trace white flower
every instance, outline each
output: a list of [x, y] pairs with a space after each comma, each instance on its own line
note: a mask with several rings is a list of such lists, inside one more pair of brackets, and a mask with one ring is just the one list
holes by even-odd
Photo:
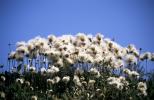
[[131, 54], [132, 52], [135, 56], [139, 56], [139, 53], [135, 46], [136, 45], [131, 44], [128, 46], [128, 50]]
[[126, 87], [129, 83], [126, 81], [124, 77], [120, 76], [119, 78], [114, 77], [110, 77], [107, 79], [108, 83], [109, 84], [114, 86], [118, 89], [122, 90], [124, 87], [125, 85]]
[[23, 46], [19, 46], [21, 47], [16, 48], [16, 52], [21, 53], [23, 54], [28, 52], [28, 51], [27, 47]]
[[74, 64], [74, 62], [71, 58], [67, 58], [65, 59], [68, 64]]
[[99, 64], [105, 59], [101, 56], [99, 55], [95, 57], [94, 62], [98, 64]]
[[57, 62], [56, 61], [54, 65], [58, 66], [59, 67], [64, 67], [63, 59], [59, 58]]
[[53, 93], [53, 90], [51, 89], [49, 90], [47, 90], [46, 93]]
[[146, 83], [140, 82], [139, 81], [137, 88], [142, 94], [146, 96], [147, 95], [146, 90], [147, 90], [147, 86]]
[[64, 76], [62, 79], [62, 81], [66, 83], [70, 81], [70, 77], [68, 76]]
[[4, 82], [6, 79], [4, 76], [1, 76], [1, 80]]
[[96, 76], [96, 78], [99, 78], [101, 75], [99, 71]]
[[135, 71], [133, 71], [132, 70], [131, 75], [136, 77], [139, 78], [139, 73]]
[[151, 61], [154, 61], [154, 53], [152, 53], [151, 56]]
[[84, 70], [78, 67], [75, 71], [75, 74], [78, 75], [82, 75], [84, 72]]
[[30, 66], [29, 69], [31, 72], [35, 72], [36, 68], [32, 66]]
[[116, 61], [115, 59], [114, 66], [112, 66], [116, 69], [124, 66], [124, 64], [123, 60], [117, 59]]
[[47, 83], [52, 84], [54, 84], [55, 83], [53, 79], [47, 79]]
[[130, 77], [135, 77], [139, 78], [139, 73], [135, 71], [130, 71], [130, 70], [126, 68], [122, 70], [124, 71], [123, 72], [129, 76]]
[[59, 72], [59, 68], [54, 66], [53, 66], [50, 68], [56, 72], [56, 73]]
[[37, 96], [32, 96], [31, 99], [33, 100], [37, 100]]
[[147, 86], [146, 83], [140, 82], [139, 81], [138, 86], [137, 88], [142, 91], [143, 91], [147, 90]]
[[60, 77], [57, 76], [52, 79], [47, 79], [47, 83], [52, 84], [60, 83], [58, 82], [61, 80]]
[[95, 68], [91, 68], [89, 72], [92, 74], [97, 74], [98, 72], [99, 71]]
[[60, 79], [61, 81], [60, 77], [56, 76], [54, 79], [55, 83], [59, 83]]
[[144, 52], [146, 53], [141, 54], [140, 57], [141, 60], [147, 60], [145, 59], [150, 60], [151, 60], [151, 55], [153, 55], [149, 52]]
[[79, 77], [76, 75], [74, 75], [73, 81], [77, 86], [81, 86], [81, 83]]
[[137, 64], [137, 59], [134, 55], [130, 54], [126, 55], [126, 62], [129, 64]]
[[16, 45], [17, 47], [26, 46], [26, 42], [24, 41], [19, 41], [21, 42], [17, 42]]
[[70, 43], [72, 39], [72, 35], [63, 35], [59, 37], [58, 36], [59, 41], [61, 41], [65, 44], [66, 44]]
[[16, 82], [22, 84], [24, 83], [24, 80], [20, 78], [18, 78], [17, 77]]
[[52, 48], [51, 50], [48, 50], [45, 52], [49, 61], [53, 60], [51, 61], [57, 61], [60, 57], [61, 54], [60, 51], [57, 51], [56, 48]]
[[31, 86], [30, 85], [30, 90], [33, 91], [35, 89]]
[[54, 74], [56, 72], [54, 70], [48, 69], [47, 68], [47, 73], [50, 74]]
[[88, 38], [87, 37], [84, 33], [78, 33], [76, 37], [78, 39], [76, 40], [84, 41]]
[[0, 98], [3, 100], [4, 99], [5, 100], [5, 94], [2, 90], [2, 93], [0, 90]]
[[119, 79], [120, 82], [124, 84], [122, 85], [128, 86], [129, 84], [128, 80], [127, 82], [126, 79], [126, 78], [122, 76], [120, 76]]
[[49, 70], [48, 68], [47, 73], [52, 74], [58, 73], [59, 72], [59, 68], [58, 67], [52, 66], [53, 67], [49, 67]]
[[154, 53], [151, 53], [151, 61], [154, 61]]
[[87, 56], [86, 52], [79, 52], [78, 57], [78, 61], [82, 62], [86, 62], [87, 60]]
[[46, 72], [46, 68], [42, 67], [40, 70], [42, 75], [43, 74]]
[[96, 81], [94, 80], [89, 80], [88, 84], [91, 86], [95, 84]]
[[117, 89], [121, 89], [119, 90], [123, 89], [124, 84], [120, 81], [122, 79], [114, 77], [110, 77], [107, 79], [108, 83], [109, 84], [117, 88]]
[[49, 35], [48, 38], [49, 42], [52, 42], [56, 40], [56, 37], [53, 35]]
[[131, 71], [129, 69], [125, 68], [124, 70], [123, 68], [123, 72], [126, 74], [131, 75]]
[[75, 83], [80, 81], [78, 76], [76, 75], [75, 74], [73, 80]]
[[16, 52], [15, 51], [11, 51], [10, 55], [9, 53], [9, 58], [12, 59], [16, 58], [15, 57]]
[[86, 59], [88, 63], [93, 63], [94, 62], [94, 58], [90, 55], [88, 53], [87, 58], [88, 59]]
[[100, 33], [97, 33], [96, 38], [99, 42], [100, 41], [105, 37]]
[[89, 71], [90, 73], [96, 76], [96, 78], [99, 78], [100, 76], [100, 72], [95, 68], [91, 68]]
[[29, 81], [25, 81], [26, 86], [30, 86], [30, 82]]

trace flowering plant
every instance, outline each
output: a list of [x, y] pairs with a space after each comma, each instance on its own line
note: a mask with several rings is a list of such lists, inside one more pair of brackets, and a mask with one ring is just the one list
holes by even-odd
[[[141, 53], [140, 49], [138, 50], [135, 46], [131, 44], [127, 47], [123, 47], [112, 40], [108, 38], [105, 38], [102, 34], [98, 33], [96, 36], [88, 35], [79, 32], [76, 36], [69, 35], [65, 35], [57, 37], [53, 35], [49, 35], [47, 39], [39, 36], [32, 39], [27, 42], [21, 41], [22, 42], [17, 42], [17, 46], [16, 50], [11, 52], [9, 56], [10, 68], [12, 65], [11, 72], [11, 76], [14, 78], [8, 79], [3, 76], [0, 77], [3, 81], [1, 85], [1, 98], [6, 98], [21, 99], [21, 95], [23, 99], [31, 99], [36, 100], [37, 98], [44, 99], [86, 99], [90, 100], [97, 99], [101, 99], [105, 100], [112, 99], [120, 99], [124, 100], [129, 99], [133, 100], [139, 99], [143, 99], [147, 98], [147, 84], [146, 86], [144, 71], [141, 66], [141, 62], [149, 60], [154, 61], [154, 54], [149, 52]], [[7, 96], [12, 96], [10, 97], [4, 97]]]

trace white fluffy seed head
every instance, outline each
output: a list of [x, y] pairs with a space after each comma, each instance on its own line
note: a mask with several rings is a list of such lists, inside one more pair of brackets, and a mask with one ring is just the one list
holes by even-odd
[[34, 72], [36, 71], [36, 68], [34, 66], [30, 66], [29, 69], [29, 71]]
[[24, 79], [18, 78], [16, 79], [16, 83], [23, 84], [24, 83]]
[[47, 73], [50, 74], [54, 74], [59, 72], [59, 68], [54, 66], [49, 66], [49, 69], [47, 69]]
[[131, 64], [137, 64], [137, 59], [134, 55], [130, 54], [126, 55], [126, 63]]
[[70, 81], [70, 77], [68, 76], [64, 76], [62, 79], [63, 82], [68, 83]]
[[141, 93], [142, 94], [146, 96], [147, 94], [146, 89], [147, 91], [147, 87], [146, 83], [142, 82], [139, 82], [137, 88]]
[[5, 76], [1, 76], [1, 80], [4, 82], [6, 80]]
[[142, 60], [151, 60], [152, 54], [150, 52], [146, 52], [142, 54], [141, 53], [140, 58]]
[[43, 74], [46, 73], [47, 69], [46, 71], [46, 68], [42, 67], [40, 70], [42, 75]]
[[32, 95], [31, 100], [37, 100], [37, 96], [33, 96]]

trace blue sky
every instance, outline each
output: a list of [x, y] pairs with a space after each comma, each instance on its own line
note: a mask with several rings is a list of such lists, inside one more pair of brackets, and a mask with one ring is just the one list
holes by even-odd
[[[9, 50], [8, 47], [8, 43], [12, 43], [14, 44], [18, 41], [24, 40], [28, 40], [38, 35], [45, 36], [49, 34], [61, 35], [64, 34], [75, 34], [79, 32], [91, 33], [94, 34], [98, 32], [104, 33], [105, 37], [114, 38], [120, 45], [126, 46], [131, 43], [135, 44], [137, 48], [143, 48], [144, 51], [149, 51], [154, 52], [154, 44], [153, 46], [154, 40], [154, 0], [0, 0], [0, 41], [1, 45], [0, 48], [0, 64], [4, 64], [6, 67], [7, 54]], [[154, 64], [150, 64], [151, 68], [152, 68]], [[11, 47], [14, 48], [14, 46]]]

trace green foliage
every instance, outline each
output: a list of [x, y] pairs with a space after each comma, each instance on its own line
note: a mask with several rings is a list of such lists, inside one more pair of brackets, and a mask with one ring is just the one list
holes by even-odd
[[[13, 73], [1, 74], [1, 76], [5, 76], [6, 78], [5, 82], [1, 82], [0, 87], [0, 91], [3, 91], [5, 94], [5, 98], [8, 100], [30, 100], [32, 96], [36, 95], [38, 99], [39, 100], [50, 100], [48, 99], [55, 100], [70, 100], [74, 99], [81, 100], [85, 99], [86, 100], [145, 100], [145, 99], [149, 100], [153, 98], [154, 90], [154, 77], [153, 79], [154, 72], [153, 74], [152, 72], [147, 81], [148, 88], [147, 93], [148, 91], [148, 96], [142, 96], [138, 95], [138, 92], [136, 84], [140, 81], [138, 80], [127, 77], [127, 79], [129, 82], [129, 86], [124, 88], [120, 90], [108, 84], [107, 81], [108, 75], [101, 73], [101, 76], [97, 79], [92, 75], [88, 72], [86, 71], [81, 75], [77, 75], [81, 78], [79, 79], [84, 78], [83, 81], [84, 81], [88, 84], [82, 84], [82, 86], [78, 87], [74, 84], [73, 79], [73, 73], [68, 75], [72, 76], [70, 80], [67, 84], [62, 81], [56, 84], [48, 84], [46, 80], [50, 77], [46, 74], [42, 75], [41, 73], [34, 73], [28, 72], [21, 75], [17, 73]], [[87, 81], [91, 79], [95, 79], [96, 83], [96, 84], [89, 86]], [[57, 75], [61, 76], [61, 77], [69, 74], [64, 72], [60, 71], [62, 72], [57, 73]], [[16, 81], [17, 78], [21, 78], [24, 79], [24, 83], [22, 84]], [[30, 85], [27, 85], [26, 81], [30, 82]], [[113, 76], [117, 77], [117, 75], [113, 73]]]

